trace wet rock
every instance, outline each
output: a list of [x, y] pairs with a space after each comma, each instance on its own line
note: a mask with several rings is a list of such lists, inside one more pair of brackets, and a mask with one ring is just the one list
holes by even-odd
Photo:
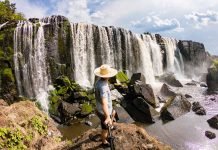
[[216, 138], [216, 134], [210, 131], [205, 131], [205, 137], [206, 135], [209, 139], [213, 139]]
[[146, 81], [145, 76], [141, 73], [134, 73], [131, 78], [130, 83], [131, 84], [135, 84], [136, 81], [140, 81], [144, 83], [146, 83]]
[[163, 96], [167, 97], [176, 96], [176, 94], [168, 85], [164, 83], [162, 87], [161, 86], [160, 94]]
[[199, 115], [206, 115], [206, 110], [202, 107], [195, 112], [195, 113]]
[[209, 91], [218, 91], [218, 66], [213, 65], [213, 67], [212, 65], [209, 69], [208, 67], [208, 73], [206, 79], [206, 81], [208, 88]]
[[153, 116], [158, 115], [158, 112], [151, 106], [142, 98], [140, 97], [138, 97], [130, 101], [125, 101], [127, 100], [122, 101], [121, 105], [125, 108], [132, 118], [136, 121], [144, 123], [154, 123], [154, 121]]
[[203, 107], [199, 102], [193, 102], [192, 107], [192, 109], [196, 114], [201, 115], [206, 115], [206, 111]]
[[90, 121], [85, 121], [85, 124], [89, 126], [93, 126], [93, 123]]
[[161, 118], [164, 120], [173, 120], [189, 112], [191, 108], [191, 103], [182, 95], [177, 95], [175, 96], [168, 101], [167, 102], [162, 108], [161, 111]]
[[60, 114], [60, 119], [61, 117], [62, 123], [63, 123], [69, 120], [74, 116], [80, 112], [82, 110], [79, 108], [79, 104], [75, 103], [76, 104], [67, 103], [69, 102], [62, 101], [58, 107], [58, 110]]
[[159, 95], [157, 97], [160, 103], [166, 103], [166, 98], [163, 97]]
[[186, 83], [185, 85], [192, 86], [196, 86], [197, 84], [193, 82], [188, 82], [190, 83]]
[[208, 124], [213, 128], [218, 129], [218, 115], [216, 115], [210, 119], [207, 120]]
[[144, 82], [138, 81], [140, 82], [135, 82], [135, 83], [132, 88], [133, 88], [133, 94], [137, 95], [135, 96], [140, 96], [144, 98], [148, 103], [155, 107], [158, 107], [159, 106], [159, 102], [156, 101], [155, 98], [153, 90], [151, 86], [151, 85], [143, 83]]
[[126, 111], [123, 107], [114, 107], [115, 112], [116, 110], [117, 115], [118, 119], [117, 117], [117, 122], [122, 123], [133, 123], [134, 121], [131, 117]]
[[176, 79], [175, 75], [172, 73], [165, 73], [165, 74], [161, 76], [158, 78], [161, 82], [165, 82], [170, 85], [176, 87], [183, 87], [183, 86], [180, 81]]
[[185, 97], [188, 98], [192, 98], [192, 96], [188, 94], [185, 94]]
[[203, 82], [201, 82], [200, 85], [202, 87], [207, 87], [207, 84]]
[[122, 101], [124, 98], [118, 91], [119, 90], [115, 89], [111, 91], [111, 100], [113, 101], [114, 100], [118, 102]]

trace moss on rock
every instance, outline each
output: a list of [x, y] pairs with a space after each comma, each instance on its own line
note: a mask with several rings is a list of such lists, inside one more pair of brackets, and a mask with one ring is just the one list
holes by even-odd
[[14, 82], [15, 81], [14, 76], [12, 72], [12, 69], [10, 68], [5, 68], [3, 71], [2, 76], [3, 80], [8, 80], [6, 81]]

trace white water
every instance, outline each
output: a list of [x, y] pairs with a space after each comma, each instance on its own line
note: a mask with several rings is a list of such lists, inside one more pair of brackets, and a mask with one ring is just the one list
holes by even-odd
[[[123, 70], [127, 72], [130, 77], [133, 73], [140, 72], [144, 74], [147, 83], [154, 84], [155, 80], [154, 76], [158, 76], [164, 73], [163, 66], [163, 60], [160, 46], [157, 42], [154, 36], [143, 34], [144, 35], [135, 34], [127, 30], [113, 27], [102, 27], [89, 24], [79, 23], [71, 23], [72, 45], [68, 51], [71, 59], [70, 65], [72, 66], [71, 78], [84, 87], [92, 87], [94, 82], [94, 69], [102, 64], [106, 63], [119, 70]], [[47, 112], [48, 108], [48, 86], [51, 82], [52, 75], [49, 70], [51, 69], [47, 63], [47, 57], [50, 57], [51, 49], [48, 53], [45, 47], [44, 24], [48, 25], [49, 24], [54, 25], [53, 31], [56, 34], [63, 34], [58, 32], [61, 24], [64, 21], [60, 18], [51, 17], [49, 18], [44, 18], [40, 24], [39, 28], [36, 31], [36, 24], [26, 21], [19, 22], [14, 33], [14, 52], [15, 72], [18, 89], [20, 95], [29, 97], [30, 98], [36, 98]], [[182, 73], [184, 72], [184, 65], [182, 56], [177, 48], [177, 41], [170, 38], [163, 38], [166, 47], [167, 65], [167, 71], [172, 71]], [[52, 55], [58, 61], [61, 56], [54, 47], [58, 48], [58, 44], [54, 41], [52, 49]]]
[[[31, 22], [25, 21], [21, 21], [18, 25], [15, 31], [14, 38], [14, 55], [15, 69], [15, 73], [19, 94], [19, 95], [24, 96], [26, 96], [30, 98], [36, 98], [40, 103], [42, 107], [45, 111], [48, 111], [48, 93], [47, 95], [49, 82], [47, 71], [48, 71], [46, 61], [46, 55], [45, 44], [43, 24], [44, 23], [40, 23], [40, 25], [38, 29], [35, 34], [36, 37], [33, 40], [33, 25]], [[22, 34], [22, 39], [21, 37]]]

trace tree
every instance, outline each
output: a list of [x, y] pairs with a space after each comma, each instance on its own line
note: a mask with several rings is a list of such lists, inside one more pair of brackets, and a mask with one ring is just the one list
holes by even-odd
[[16, 11], [16, 7], [15, 5], [17, 4], [13, 3], [9, 3], [11, 2], [8, 0], [3, 0], [5, 1], [0, 1], [0, 24], [4, 23], [8, 21], [24, 20], [24, 15], [21, 13], [17, 13]]

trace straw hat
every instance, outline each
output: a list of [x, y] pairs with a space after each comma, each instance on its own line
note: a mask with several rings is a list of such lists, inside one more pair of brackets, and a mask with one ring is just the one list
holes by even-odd
[[94, 70], [94, 74], [97, 76], [101, 77], [102, 78], [109, 78], [115, 76], [117, 74], [117, 70], [112, 68], [108, 65], [106, 64], [104, 64]]

